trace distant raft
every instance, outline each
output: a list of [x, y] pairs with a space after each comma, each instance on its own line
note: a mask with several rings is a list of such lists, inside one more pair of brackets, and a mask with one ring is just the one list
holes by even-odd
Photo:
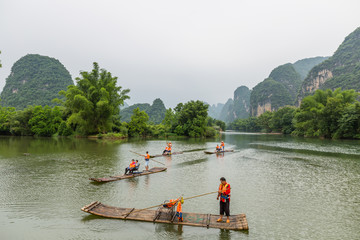
[[170, 154], [166, 153], [166, 154], [150, 155], [150, 158], [152, 158], [164, 156], [170, 156], [174, 155], [183, 154], [183, 152], [174, 152]]
[[230, 149], [229, 150], [221, 151], [204, 151], [204, 153], [209, 154], [219, 154], [227, 152], [234, 152], [234, 150]]
[[150, 174], [162, 172], [166, 170], [168, 168], [162, 167], [155, 167], [153, 168], [152, 168], [147, 171], [139, 172], [135, 172], [131, 174], [116, 176], [111, 176], [107, 178], [90, 178], [88, 179], [97, 182], [110, 182], [115, 181], [132, 178]]
[[137, 210], [134, 208], [120, 208], [116, 207], [108, 206], [96, 201], [92, 203], [81, 208], [82, 211], [107, 218], [112, 218], [125, 220], [133, 220], [150, 222], [194, 226], [200, 227], [215, 228], [233, 230], [248, 230], [248, 223], [245, 214], [234, 215], [230, 216], [230, 223], [222, 222], [217, 222], [219, 215], [206, 214], [196, 213], [183, 213], [183, 222], [178, 222], [178, 219], [176, 217], [172, 217], [165, 214], [159, 216], [156, 210]]

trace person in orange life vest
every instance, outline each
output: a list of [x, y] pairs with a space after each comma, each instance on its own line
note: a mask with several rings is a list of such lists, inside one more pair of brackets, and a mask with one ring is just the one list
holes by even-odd
[[132, 161], [129, 166], [130, 167], [125, 168], [125, 173], [126, 175], [129, 170], [130, 172], [132, 168], [133, 170], [136, 166], [136, 163], [134, 159], [132, 159]]
[[139, 160], [136, 160], [135, 165], [135, 167], [131, 167], [129, 170], [129, 173], [133, 174], [135, 170], [138, 170], [140, 165], [138, 161]]
[[173, 206], [177, 204], [176, 215], [178, 218], [179, 222], [183, 222], [182, 211], [182, 204], [184, 204], [184, 200], [182, 196], [181, 198], [175, 199], [170, 199], [169, 202], [164, 204], [163, 207], [167, 208], [171, 208]]
[[229, 223], [230, 222], [229, 218], [230, 214], [230, 193], [231, 187], [230, 189], [230, 184], [227, 183], [225, 178], [223, 177], [220, 178], [221, 184], [220, 182], [217, 199], [218, 201], [220, 197], [220, 218], [216, 221], [221, 222], [224, 214], [225, 213], [227, 217], [227, 221], [225, 222]]
[[216, 152], [220, 152], [221, 150], [221, 148], [218, 144], [216, 147]]
[[222, 151], [224, 151], [225, 145], [223, 141], [221, 143]]
[[164, 152], [163, 150], [163, 154], [168, 154], [170, 151], [168, 146], [166, 146]]
[[148, 152], [147, 150], [146, 155], [141, 155], [141, 156], [145, 157], [145, 168], [147, 172], [149, 167], [150, 154], [149, 156]]

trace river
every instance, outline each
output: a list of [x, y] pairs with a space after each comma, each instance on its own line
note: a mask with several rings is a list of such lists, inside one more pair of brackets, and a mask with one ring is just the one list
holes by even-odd
[[[101, 184], [90, 183], [88, 177], [100, 177], [121, 174], [132, 158], [139, 159], [143, 169], [145, 161], [129, 151], [144, 153], [147, 149], [151, 154], [159, 154], [165, 146], [166, 140], [126, 140], [120, 141], [56, 138], [0, 137], [0, 239], [199, 239], [360, 239], [360, 141], [308, 139], [277, 135], [226, 133], [220, 137], [225, 141], [227, 149], [234, 149], [235, 153], [227, 153], [223, 156], [207, 155], [202, 152], [206, 149], [214, 149], [218, 140], [201, 140], [195, 139], [173, 140], [173, 151], [190, 151], [180, 155], [155, 158], [167, 165], [167, 171], [131, 179]], [[250, 231], [234, 231], [162, 224], [101, 218], [81, 211], [81, 207], [94, 201], [99, 201], [110, 206], [143, 208], [161, 203], [165, 200], [182, 195], [186, 197], [217, 190], [221, 176], [226, 177], [232, 188], [231, 209], [232, 214], [246, 213]], [[192, 212], [218, 214], [218, 202], [215, 194], [184, 201], [183, 212]], [[152, 161], [150, 167], [162, 165]]]

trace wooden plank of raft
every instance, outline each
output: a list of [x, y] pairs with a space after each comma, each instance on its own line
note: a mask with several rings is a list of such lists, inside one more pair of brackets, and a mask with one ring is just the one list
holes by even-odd
[[208, 229], [209, 227], [211, 214], [208, 214], [206, 226]]
[[149, 171], [143, 172], [139, 172], [132, 174], [127, 175], [111, 176], [107, 178], [90, 178], [88, 179], [94, 181], [99, 182], [110, 182], [115, 181], [132, 178], [141, 176], [146, 175], [162, 172], [166, 170], [168, 168], [162, 167], [154, 167], [153, 169], [152, 167]]
[[96, 215], [108, 218], [124, 219], [131, 220], [143, 221], [161, 223], [195, 226], [204, 227], [225, 229], [234, 230], [248, 230], [248, 225], [245, 214], [234, 215], [230, 216], [230, 223], [222, 222], [217, 222], [219, 215], [204, 214], [198, 213], [183, 213], [183, 222], [173, 221], [172, 223], [167, 214], [161, 214], [156, 216], [156, 210], [148, 210], [136, 211], [131, 208], [121, 208], [109, 206], [103, 204], [98, 202], [85, 206], [80, 210]]
[[204, 153], [209, 154], [219, 154], [227, 152], [234, 152], [234, 150], [230, 149], [231, 150], [219, 151], [220, 152], [214, 151], [204, 151]]
[[135, 209], [136, 208], [132, 208], [129, 212], [129, 214], [128, 212], [124, 218], [126, 219]]

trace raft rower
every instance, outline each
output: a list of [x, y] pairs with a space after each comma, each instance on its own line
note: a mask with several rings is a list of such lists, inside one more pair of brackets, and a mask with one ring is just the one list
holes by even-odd
[[221, 184], [220, 182], [217, 199], [218, 201], [220, 197], [220, 218], [216, 221], [218, 222], [222, 222], [222, 220], [224, 213], [226, 214], [227, 218], [226, 223], [230, 223], [229, 217], [230, 215], [230, 193], [231, 187], [230, 189], [230, 184], [227, 183], [225, 178], [221, 176], [220, 180]]
[[179, 197], [178, 199], [170, 199], [169, 202], [164, 204], [163, 207], [166, 208], [170, 208], [177, 204], [176, 215], [178, 218], [179, 222], [183, 222], [182, 211], [182, 205], [184, 202], [184, 201], [183, 197]]

